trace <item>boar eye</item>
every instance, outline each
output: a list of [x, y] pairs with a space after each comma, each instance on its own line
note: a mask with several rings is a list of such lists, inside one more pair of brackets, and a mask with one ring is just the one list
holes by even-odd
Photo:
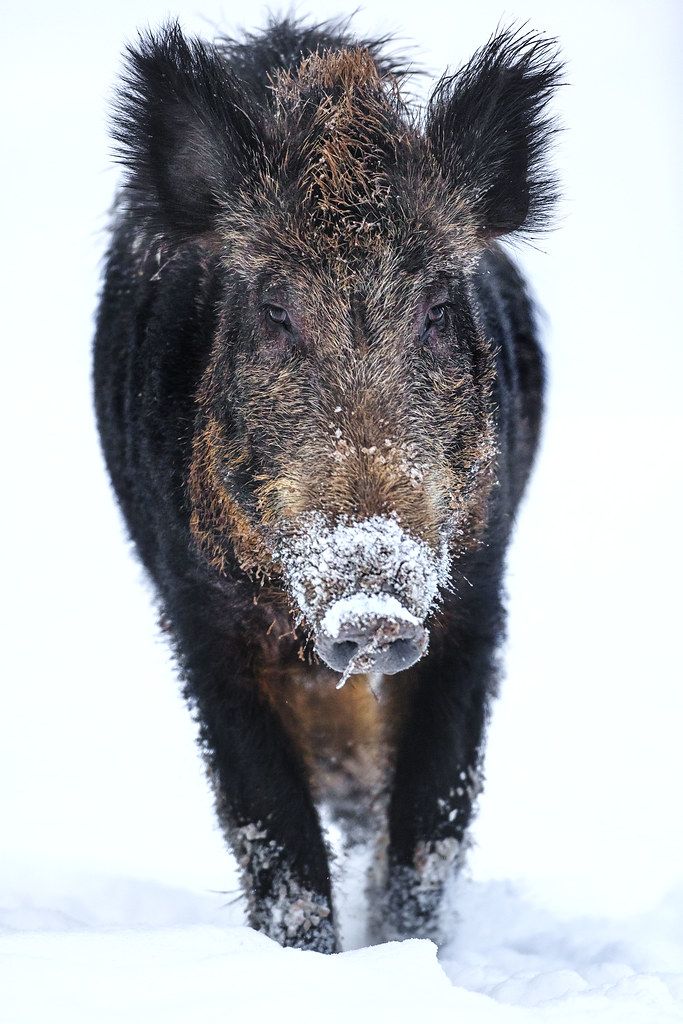
[[287, 312], [283, 307], [270, 304], [266, 306], [266, 314], [271, 321], [282, 327], [288, 328], [292, 326]]
[[445, 321], [446, 315], [446, 309], [445, 304], [438, 304], [440, 305], [435, 305], [429, 308], [427, 315], [427, 322], [428, 326], [434, 324], [441, 324]]

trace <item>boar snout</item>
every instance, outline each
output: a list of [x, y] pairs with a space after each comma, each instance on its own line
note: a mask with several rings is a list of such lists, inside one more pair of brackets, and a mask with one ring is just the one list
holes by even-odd
[[425, 653], [428, 642], [428, 633], [417, 618], [405, 609], [394, 596], [381, 594], [372, 597], [359, 593], [338, 601], [330, 608], [322, 620], [316, 642], [316, 650], [329, 667], [346, 675], [371, 671], [393, 674], [410, 667]]
[[391, 675], [410, 667], [427, 652], [428, 636], [425, 621], [438, 602], [439, 590], [448, 579], [448, 559], [444, 543], [437, 549], [404, 529], [396, 515], [376, 515], [361, 520], [343, 516], [333, 522], [313, 513], [282, 535], [275, 551], [294, 605], [295, 618], [307, 625], [320, 658], [334, 670], [342, 673], [340, 687], [350, 675], [372, 672]]

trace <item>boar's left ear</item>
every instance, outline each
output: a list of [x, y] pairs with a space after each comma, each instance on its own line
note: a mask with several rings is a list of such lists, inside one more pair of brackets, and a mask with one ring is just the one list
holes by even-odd
[[175, 242], [202, 237], [214, 229], [217, 216], [233, 191], [252, 173], [264, 146], [257, 125], [257, 116], [243, 88], [216, 49], [197, 40], [186, 40], [176, 22], [158, 32], [142, 34], [137, 43], [128, 48], [124, 73], [115, 109], [113, 133], [117, 146], [117, 159], [126, 167], [125, 192], [128, 205], [152, 232]]
[[453, 190], [470, 207], [480, 238], [487, 240], [515, 231], [533, 232], [544, 228], [557, 195], [556, 184], [545, 163], [548, 144], [556, 128], [546, 109], [549, 98], [561, 80], [562, 70], [555, 41], [530, 33], [504, 30], [496, 34], [456, 75], [444, 77], [438, 84], [428, 105], [425, 132], [434, 153]]

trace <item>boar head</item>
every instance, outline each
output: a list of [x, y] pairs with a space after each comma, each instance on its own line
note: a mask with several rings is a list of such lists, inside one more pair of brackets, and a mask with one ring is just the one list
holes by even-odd
[[482, 540], [496, 467], [495, 351], [477, 312], [471, 277], [485, 247], [501, 235], [541, 225], [553, 191], [541, 163], [549, 127], [542, 111], [559, 71], [551, 42], [506, 31], [495, 36], [458, 74], [441, 80], [424, 112], [408, 110], [397, 82], [370, 47], [353, 47], [308, 54], [295, 68], [275, 73], [267, 99], [253, 99], [219, 52], [170, 29], [132, 47], [119, 109], [118, 137], [127, 168], [127, 206], [166, 260], [179, 252], [195, 252], [215, 278], [215, 326], [209, 360], [197, 392], [197, 418], [188, 488], [192, 533], [203, 556], [218, 574], [230, 573], [236, 557], [243, 571], [274, 583], [287, 594], [298, 623], [309, 631], [324, 662], [339, 672], [398, 672], [426, 653], [428, 619], [448, 581], [451, 561]]

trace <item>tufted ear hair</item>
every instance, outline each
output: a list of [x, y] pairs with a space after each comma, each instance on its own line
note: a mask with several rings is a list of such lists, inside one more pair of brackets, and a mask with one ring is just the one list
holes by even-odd
[[517, 30], [504, 30], [496, 34], [456, 75], [443, 77], [437, 85], [427, 108], [425, 131], [433, 152], [452, 188], [470, 207], [481, 239], [487, 240], [515, 231], [533, 232], [545, 228], [557, 195], [556, 183], [546, 164], [548, 145], [557, 128], [547, 110], [547, 104], [555, 88], [561, 83], [562, 68], [555, 40]]
[[255, 169], [264, 151], [258, 116], [242, 86], [216, 48], [185, 38], [176, 22], [156, 34], [146, 33], [127, 49], [125, 66], [114, 112], [113, 134], [116, 144], [116, 155], [127, 171], [124, 187], [128, 205], [152, 232], [175, 242], [199, 238], [213, 230], [217, 216], [232, 194]]

